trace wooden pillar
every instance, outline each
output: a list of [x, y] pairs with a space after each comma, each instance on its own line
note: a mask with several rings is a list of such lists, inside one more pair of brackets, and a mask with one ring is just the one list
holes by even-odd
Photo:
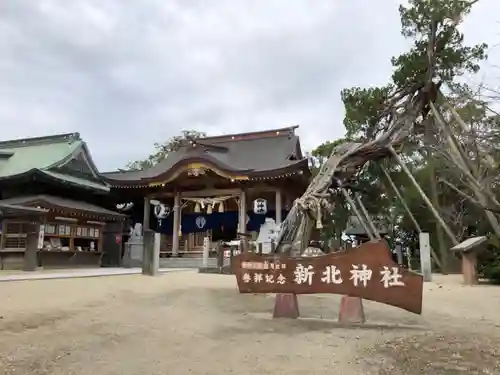
[[[393, 191], [399, 200], [409, 217], [418, 233], [422, 233], [422, 230], [420, 226], [401, 193], [395, 184], [386, 168], [382, 165], [379, 165]], [[431, 246], [430, 248], [431, 254], [433, 257], [436, 264], [441, 268], [441, 263], [439, 257], [435, 252]], [[408, 262], [411, 262], [411, 256], [408, 256]]]
[[181, 207], [180, 202], [180, 195], [177, 191], [174, 196], [173, 219], [173, 224], [172, 247], [172, 255], [175, 256], [178, 254], [179, 248], [179, 241], [180, 219], [180, 211]]
[[238, 229], [239, 233], [246, 233], [246, 221], [247, 209], [246, 196], [246, 192], [243, 188], [240, 193], [239, 210], [239, 218]]
[[143, 234], [146, 229], [150, 229], [150, 208], [151, 210], [150, 198], [148, 197], [144, 197], [144, 207], [143, 226], [142, 224], [143, 230]]
[[282, 221], [282, 199], [281, 190], [279, 189], [276, 190], [275, 201], [275, 221], [277, 225], [280, 225]]
[[462, 252], [462, 270], [464, 282], [465, 285], [474, 285], [478, 284], [477, 267], [477, 256], [474, 251]]
[[356, 204], [355, 203], [348, 193], [343, 187], [341, 191], [344, 196], [344, 197], [353, 211], [360, 221], [360, 223], [363, 227], [370, 240], [373, 241], [375, 238], [372, 233], [370, 228], [366, 224], [365, 220], [357, 208]]
[[368, 212], [361, 199], [358, 194], [354, 193], [357, 202], [360, 208], [362, 213], [366, 219], [368, 225], [372, 232], [378, 240], [382, 239], [378, 231], [370, 217]]
[[448, 225], [446, 223], [433, 205], [408, 168], [397, 153], [392, 146], [389, 146], [389, 150], [398, 163], [401, 167], [403, 171], [407, 176], [410, 180], [424, 201], [435, 218], [439, 223], [448, 236], [451, 241], [452, 241], [453, 245], [457, 245], [458, 241]]

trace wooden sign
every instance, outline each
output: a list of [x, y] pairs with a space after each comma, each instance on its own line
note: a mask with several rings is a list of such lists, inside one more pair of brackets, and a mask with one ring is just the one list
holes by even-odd
[[350, 249], [346, 252], [339, 252], [313, 257], [291, 257], [281, 254], [261, 255], [245, 252], [233, 258], [233, 265], [240, 293], [279, 293], [302, 294], [329, 293], [346, 295], [375, 301], [398, 307], [417, 314], [421, 314], [422, 308], [423, 282], [422, 276], [407, 270], [399, 266], [392, 260], [387, 242], [383, 241], [365, 243], [356, 248]]

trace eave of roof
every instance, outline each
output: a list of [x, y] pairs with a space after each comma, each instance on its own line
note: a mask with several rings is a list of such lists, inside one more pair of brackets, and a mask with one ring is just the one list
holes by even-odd
[[50, 211], [47, 209], [33, 207], [3, 203], [2, 204], [0, 200], [0, 217], [27, 216], [43, 216]]
[[94, 190], [99, 190], [105, 192], [109, 192], [110, 188], [106, 185], [101, 183], [85, 179], [70, 175], [56, 172], [52, 171], [38, 171], [45, 175], [51, 177], [64, 183], [67, 183], [81, 187]]
[[48, 195], [35, 195], [33, 196], [24, 196], [0, 200], [0, 205], [29, 206], [33, 205], [40, 206], [40, 208], [47, 209], [51, 211], [64, 211], [62, 212], [72, 211], [81, 214], [89, 214], [106, 217], [123, 219], [127, 216], [86, 202], [79, 201]]
[[241, 171], [229, 169], [204, 159], [196, 158], [190, 158], [188, 159], [184, 159], [179, 162], [166, 173], [150, 178], [146, 178], [135, 180], [118, 180], [110, 179], [105, 176], [102, 177], [113, 187], [144, 187], [163, 184], [167, 181], [186, 165], [193, 164], [204, 164], [208, 167], [213, 167], [224, 173], [231, 174], [236, 174], [241, 173], [249, 178], [244, 181], [268, 180], [292, 177], [296, 175], [307, 175], [310, 173], [308, 167], [308, 160], [304, 159], [282, 168], [278, 169], [259, 171], [255, 171], [249, 170]]
[[95, 191], [107, 192], [111, 191], [110, 190], [109, 186], [104, 183], [100, 183], [89, 180], [66, 174], [59, 173], [57, 172], [38, 169], [35, 168], [15, 175], [4, 176], [0, 176], [0, 181], [10, 181], [18, 179], [27, 178], [31, 176], [37, 176], [39, 177], [57, 181], [57, 182]]
[[269, 178], [278, 178], [284, 175], [301, 174], [309, 174], [308, 159], [293, 160], [292, 156], [297, 157], [297, 147], [300, 147], [299, 138], [293, 132], [296, 127], [291, 127], [260, 132], [202, 138], [193, 140], [189, 145], [169, 154], [168, 157], [153, 167], [140, 171], [126, 171], [102, 173], [102, 177], [113, 186], [123, 186], [128, 185], [145, 186], [152, 182], [159, 183], [166, 181], [182, 167], [188, 164], [200, 163], [219, 170], [227, 175], [238, 176], [243, 176], [249, 180]]

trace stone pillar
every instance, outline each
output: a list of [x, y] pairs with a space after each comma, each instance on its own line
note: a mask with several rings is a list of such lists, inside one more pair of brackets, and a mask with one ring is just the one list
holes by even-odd
[[124, 244], [124, 254], [122, 260], [122, 266], [125, 268], [132, 268], [131, 247], [132, 245], [128, 242]]
[[397, 261], [398, 265], [402, 266], [403, 264], [403, 256], [402, 245], [400, 244], [396, 244], [395, 247], [397, 257]]
[[424, 282], [428, 282], [432, 281], [431, 259], [430, 246], [430, 240], [429, 233], [423, 232], [419, 234], [419, 243], [421, 268], [421, 272], [423, 276]]
[[209, 255], [210, 245], [210, 238], [208, 237], [204, 237], [203, 244], [203, 268], [208, 268]]
[[180, 219], [180, 211], [181, 207], [180, 200], [180, 195], [177, 191], [175, 194], [174, 200], [173, 215], [173, 225], [172, 248], [172, 255], [175, 256], [178, 254], [179, 248], [179, 241]]
[[218, 243], [217, 252], [217, 266], [221, 274], [223, 273], [224, 263], [224, 253], [223, 248], [221, 242]]
[[276, 190], [275, 203], [275, 221], [277, 225], [280, 225], [282, 221], [282, 201], [281, 190], [279, 189]]
[[[160, 234], [157, 234], [153, 231], [149, 229], [144, 229], [143, 242], [144, 244], [143, 249], [142, 272], [143, 275], [155, 276], [158, 271], [159, 257], [159, 238]], [[156, 242], [156, 237], [158, 237], [158, 239]]]
[[24, 255], [24, 262], [23, 271], [35, 271], [38, 266], [38, 248], [39, 236], [38, 232], [27, 233], [27, 242], [26, 249]]
[[238, 228], [238, 232], [241, 233], [246, 233], [246, 218], [247, 220], [246, 213], [247, 209], [246, 198], [246, 194], [245, 190], [242, 190], [240, 194], [239, 218]]
[[161, 233], [158, 232], [154, 234], [154, 243], [152, 256], [151, 267], [151, 272], [153, 276], [157, 275], [159, 272], [160, 251], [161, 237]]
[[150, 229], [150, 213], [151, 208], [150, 201], [149, 197], [144, 197], [144, 203], [143, 222], [143, 226], [142, 224], [143, 230], [143, 234], [146, 229]]

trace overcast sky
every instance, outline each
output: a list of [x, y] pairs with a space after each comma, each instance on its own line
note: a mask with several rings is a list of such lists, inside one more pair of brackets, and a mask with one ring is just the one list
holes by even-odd
[[[8, 139], [79, 131], [89, 145], [93, 157], [101, 172], [122, 167], [129, 161], [147, 156], [156, 142], [161, 142], [185, 129], [204, 131], [211, 135], [267, 129], [299, 124], [303, 148], [307, 150], [325, 141], [341, 137], [344, 131], [342, 124], [343, 114], [339, 91], [347, 87], [386, 84], [391, 71], [389, 59], [404, 50], [408, 44], [399, 35], [398, 0], [52, 0], [0, 0], [0, 139]], [[464, 29], [469, 43], [485, 41], [492, 45], [500, 42], [500, 0], [481, 0], [467, 20]], [[483, 72], [490, 83], [500, 74], [500, 47], [493, 50]]]

